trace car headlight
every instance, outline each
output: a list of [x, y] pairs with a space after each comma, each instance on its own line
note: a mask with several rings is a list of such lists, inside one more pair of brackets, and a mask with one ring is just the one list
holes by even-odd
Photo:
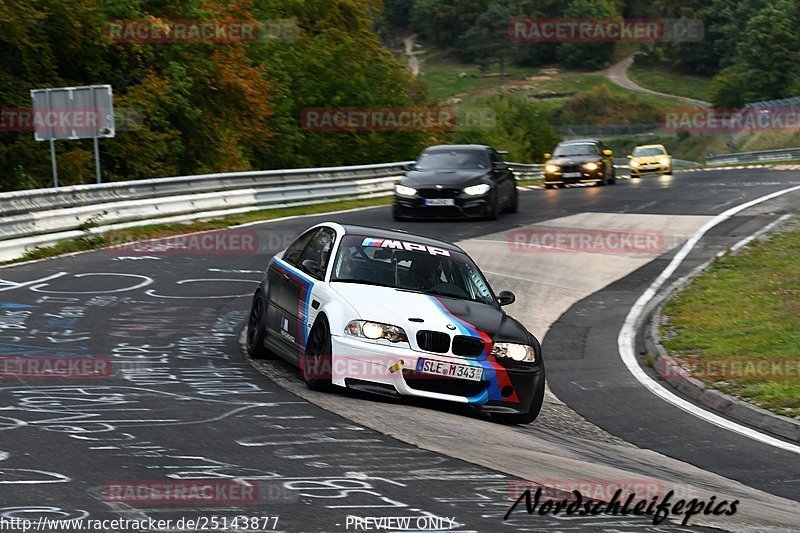
[[594, 162], [588, 162], [583, 165], [586, 170], [593, 171], [597, 169], [598, 168], [598, 164]]
[[630, 164], [631, 167], [636, 167], [640, 166], [640, 163], [637, 161], [631, 161]]
[[417, 190], [413, 188], [398, 184], [394, 187], [397, 194], [407, 196], [412, 196], [416, 194]]
[[545, 168], [546, 172], [553, 173], [557, 172], [559, 171], [559, 167], [557, 165], [549, 164], [545, 166]]
[[532, 346], [512, 343], [499, 342], [494, 344], [492, 349], [491, 354], [499, 358], [508, 358], [520, 362], [535, 362], [535, 351]]
[[464, 188], [463, 191], [465, 194], [474, 196], [486, 194], [491, 189], [490, 185], [486, 184], [480, 184]]
[[659, 158], [660, 165], [668, 165], [669, 163], [670, 162], [668, 157], [663, 157]]
[[351, 335], [365, 338], [373, 340], [384, 339], [394, 343], [403, 342], [409, 342], [404, 330], [397, 326], [386, 324], [360, 320], [353, 320], [346, 325], [345, 332]]

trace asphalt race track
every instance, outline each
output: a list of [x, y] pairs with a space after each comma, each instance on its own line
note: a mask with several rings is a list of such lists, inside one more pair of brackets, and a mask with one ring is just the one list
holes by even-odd
[[[736, 531], [796, 531], [800, 472], [799, 456], [709, 424], [657, 398], [634, 379], [619, 357], [616, 337], [631, 306], [689, 236], [711, 217], [741, 203], [800, 184], [800, 173], [762, 169], [692, 173], [619, 181], [617, 186], [521, 191], [519, 212], [494, 222], [393, 222], [386, 207], [277, 221], [228, 230], [258, 235], [259, 253], [178, 253], [174, 250], [131, 251], [111, 249], [3, 268], [0, 272], [0, 353], [4, 356], [93, 356], [110, 363], [108, 375], [90, 378], [3, 377], [0, 386], [0, 518], [166, 519], [223, 517], [278, 518], [243, 530], [316, 531], [357, 530], [351, 517], [412, 517], [412, 528], [439, 523], [442, 531], [698, 531], [691, 524]], [[289, 367], [279, 362], [249, 362], [239, 343], [253, 290], [271, 254], [281, 250], [304, 229], [322, 220], [392, 227], [459, 242], [487, 273], [496, 291], [513, 289], [518, 302], [506, 308], [542, 338], [551, 392], [540, 419], [529, 427], [501, 426], [459, 407], [379, 400], [352, 394], [312, 394]], [[522, 479], [548, 486], [584, 479], [651, 480], [684, 494], [741, 500], [736, 516], [695, 516], [687, 527], [635, 517], [527, 515], [520, 507], [505, 522], [503, 518]], [[515, 231], [554, 227], [593, 230], [653, 230], [664, 236], [660, 247], [647, 253], [609, 254], [525, 253], [509, 244]], [[713, 229], [676, 272], [676, 278], [800, 205], [798, 191], [750, 208]], [[247, 481], [257, 488], [252, 498], [236, 498], [231, 491], [211, 501], [180, 505], [114, 497], [113, 487], [188, 480]]]

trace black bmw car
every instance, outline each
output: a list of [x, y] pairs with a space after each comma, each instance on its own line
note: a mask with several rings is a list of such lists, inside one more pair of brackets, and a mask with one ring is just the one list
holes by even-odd
[[496, 220], [501, 212], [517, 212], [518, 200], [515, 178], [508, 164], [502, 160], [501, 153], [487, 145], [441, 145], [425, 149], [414, 164], [410, 165], [404, 178], [396, 185], [393, 208], [393, 215], [396, 220], [411, 218], [484, 217]]
[[557, 186], [562, 187], [566, 184], [589, 183], [594, 183], [598, 185], [615, 184], [616, 178], [612, 155], [612, 151], [599, 140], [586, 139], [584, 140], [572, 140], [559, 143], [552, 154], [544, 154], [545, 160], [545, 187], [549, 189]]

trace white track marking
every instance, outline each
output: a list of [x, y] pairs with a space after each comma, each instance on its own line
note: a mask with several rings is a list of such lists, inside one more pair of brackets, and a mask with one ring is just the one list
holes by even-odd
[[635, 353], [636, 325], [642, 315], [647, 304], [655, 297], [658, 290], [673, 274], [704, 235], [711, 229], [745, 209], [791, 192], [800, 190], [800, 185], [775, 192], [736, 206], [716, 216], [701, 227], [684, 245], [665, 269], [638, 299], [627, 316], [618, 336], [618, 348], [622, 360], [632, 374], [643, 386], [662, 399], [693, 415], [717, 426], [740, 434], [757, 441], [791, 452], [800, 454], [800, 447], [726, 419], [721, 416], [705, 410], [681, 398], [648, 376], [639, 365]]

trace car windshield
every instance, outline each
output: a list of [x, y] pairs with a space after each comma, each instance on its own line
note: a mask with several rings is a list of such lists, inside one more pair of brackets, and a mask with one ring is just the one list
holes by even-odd
[[375, 238], [364, 235], [348, 235], [343, 238], [338, 251], [331, 278], [331, 282], [347, 282], [392, 287], [398, 289], [473, 301], [495, 305], [495, 297], [489, 285], [476, 265], [463, 253], [408, 241]]
[[646, 147], [642, 148], [636, 148], [633, 153], [633, 155], [638, 157], [653, 156], [664, 155], [665, 153], [663, 149], [659, 147]]
[[560, 145], [556, 147], [554, 154], [555, 157], [562, 156], [592, 155], [597, 155], [596, 145], [589, 143], [581, 143], [579, 144], [572, 144]]
[[463, 151], [456, 150], [452, 151], [444, 151], [428, 152], [421, 154], [416, 164], [416, 169], [421, 171], [434, 170], [486, 169], [490, 166], [489, 158], [484, 152], [476, 151]]

